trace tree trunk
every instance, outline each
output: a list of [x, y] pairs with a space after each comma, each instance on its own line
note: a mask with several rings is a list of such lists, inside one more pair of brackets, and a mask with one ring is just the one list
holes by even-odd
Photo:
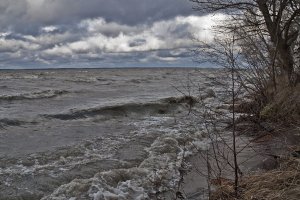
[[[271, 38], [271, 40], [273, 44], [277, 49], [278, 47], [278, 55], [280, 63], [280, 67], [284, 77], [285, 77], [286, 81], [283, 82], [285, 83], [278, 83], [280, 84], [284, 84], [293, 85], [293, 76], [292, 78], [294, 71], [294, 60], [291, 47], [291, 44], [288, 43], [288, 38], [284, 38], [283, 36], [283, 32], [280, 28], [279, 20], [277, 18], [273, 21], [271, 16], [272, 16], [267, 5], [267, 1], [265, 0], [261, 0], [257, 2], [258, 4], [259, 9], [263, 15], [266, 26]], [[284, 2], [283, 4], [282, 2], [280, 6], [284, 6]], [[272, 17], [275, 19], [275, 16]], [[276, 16], [279, 17], [281, 16]]]
[[[289, 85], [293, 85], [293, 80], [292, 76], [294, 72], [294, 60], [293, 55], [291, 49], [291, 47], [286, 44], [282, 41], [280, 41], [278, 47], [278, 52], [279, 60], [280, 62], [283, 75], [284, 77], [285, 75], [286, 80]], [[283, 84], [285, 84], [284, 82]]]

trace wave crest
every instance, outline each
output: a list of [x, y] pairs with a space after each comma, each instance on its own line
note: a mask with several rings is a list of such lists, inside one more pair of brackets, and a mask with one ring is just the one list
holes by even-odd
[[43, 117], [64, 120], [69, 120], [82, 119], [90, 117], [94, 117], [98, 115], [108, 116], [128, 116], [136, 114], [148, 114], [152, 115], [159, 114], [166, 114], [174, 112], [175, 108], [176, 110], [180, 104], [192, 104], [196, 103], [196, 99], [193, 97], [169, 97], [171, 98], [166, 98], [156, 102], [140, 103], [130, 103], [119, 105], [110, 106], [102, 107], [97, 107], [77, 110], [64, 113], [53, 114], [49, 114], [43, 115]]
[[44, 91], [40, 91], [29, 93], [18, 94], [8, 95], [2, 95], [0, 96], [0, 100], [8, 101], [21, 100], [41, 99], [46, 98], [52, 98], [63, 95], [69, 93], [68, 91], [64, 90], [42, 90]]

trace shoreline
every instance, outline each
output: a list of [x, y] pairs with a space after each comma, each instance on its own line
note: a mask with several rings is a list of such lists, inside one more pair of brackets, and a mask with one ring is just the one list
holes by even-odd
[[[254, 176], [254, 177], [258, 174], [266, 174], [280, 168], [281, 164], [287, 162], [286, 159], [291, 159], [291, 152], [289, 147], [298, 145], [300, 151], [300, 130], [290, 128], [286, 128], [283, 135], [277, 132], [269, 133], [265, 130], [258, 131], [252, 135], [239, 135], [238, 139], [242, 137], [246, 137], [251, 140], [251, 145], [243, 150], [242, 155], [238, 156], [238, 161], [244, 163], [239, 166], [243, 174], [240, 185], [245, 183], [246, 178]], [[193, 200], [207, 199], [207, 178], [200, 174], [199, 171], [207, 173], [207, 168], [206, 161], [201, 154], [201, 151], [199, 153], [185, 160], [191, 165], [191, 169], [184, 177], [184, 182], [182, 186], [186, 199]], [[220, 192], [218, 190], [224, 186], [221, 185], [212, 185], [213, 189], [212, 194]], [[228, 180], [234, 179], [230, 174], [221, 178]], [[248, 128], [250, 127], [254, 125], [249, 124]], [[260, 152], [253, 151], [253, 148]], [[244, 158], [247, 162], [242, 162]], [[281, 141], [285, 141], [284, 145]]]

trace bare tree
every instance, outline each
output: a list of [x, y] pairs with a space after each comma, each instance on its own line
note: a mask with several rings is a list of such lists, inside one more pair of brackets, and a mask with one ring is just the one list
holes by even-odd
[[[284, 77], [284, 79], [280, 78], [279, 79], [277, 84], [283, 84], [288, 83], [291, 87], [299, 82], [299, 75], [296, 69], [297, 65], [295, 61], [298, 52], [295, 47], [297, 39], [299, 37], [300, 23], [299, 25], [300, 17], [300, 1], [296, 0], [202, 0], [189, 0], [195, 3], [194, 9], [204, 12], [224, 12], [231, 16], [231, 25], [222, 26], [223, 30], [235, 33], [239, 33], [241, 30], [246, 31], [246, 36], [260, 36], [261, 41], [267, 46], [269, 51], [272, 55], [274, 61], [266, 67], [272, 68], [273, 75], [273, 79], [280, 77]], [[279, 69], [279, 73], [275, 75], [275, 63]], [[241, 40], [246, 39], [245, 34], [242, 34]], [[273, 80], [274, 84], [276, 80]]]
[[[217, 114], [213, 109], [208, 107], [203, 102], [203, 112], [197, 113], [192, 110], [189, 113], [193, 114], [201, 119], [204, 123], [207, 134], [211, 141], [211, 152], [207, 151], [202, 154], [203, 159], [206, 160], [208, 185], [209, 191], [211, 187], [211, 179], [221, 179], [224, 175], [224, 167], [226, 166], [232, 169], [231, 174], [233, 178], [234, 196], [238, 196], [239, 183], [242, 173], [240, 169], [239, 155], [250, 143], [240, 149], [237, 145], [236, 114], [236, 103], [241, 91], [246, 90], [248, 94], [255, 93], [254, 98], [258, 98], [261, 103], [257, 109], [258, 114], [263, 106], [274, 97], [278, 88], [289, 86], [292, 87], [299, 82], [299, 75], [297, 59], [299, 56], [299, 35], [300, 27], [299, 23], [300, 13], [300, 0], [190, 0], [195, 4], [194, 9], [206, 13], [225, 13], [228, 17], [214, 29], [216, 36], [212, 42], [195, 41], [200, 45], [194, 50], [199, 62], [203, 62], [207, 61], [223, 67], [229, 76], [229, 85], [224, 84], [227, 89], [226, 93], [231, 100], [232, 107], [231, 114], [231, 141], [226, 140], [222, 132], [217, 127], [220, 122], [221, 116], [216, 117]], [[201, 95], [199, 95], [199, 102], [201, 102]]]

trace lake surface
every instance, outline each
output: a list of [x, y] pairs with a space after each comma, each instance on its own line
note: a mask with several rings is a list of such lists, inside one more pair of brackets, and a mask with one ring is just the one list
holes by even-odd
[[[0, 131], [0, 199], [62, 199], [96, 199], [154, 199], [169, 189], [177, 186], [180, 177], [179, 169], [182, 165], [183, 157], [188, 154], [192, 154], [208, 147], [208, 140], [203, 136], [201, 123], [189, 113], [190, 99], [183, 96], [198, 96], [206, 93], [211, 87], [217, 95], [221, 95], [224, 91], [216, 86], [212, 80], [222, 79], [221, 73], [215, 69], [156, 68], [146, 69], [136, 69], [86, 69], [52, 70], [31, 70], [1, 71], [0, 76], [0, 123], [2, 127]], [[205, 99], [208, 103], [214, 99], [208, 96]]]

